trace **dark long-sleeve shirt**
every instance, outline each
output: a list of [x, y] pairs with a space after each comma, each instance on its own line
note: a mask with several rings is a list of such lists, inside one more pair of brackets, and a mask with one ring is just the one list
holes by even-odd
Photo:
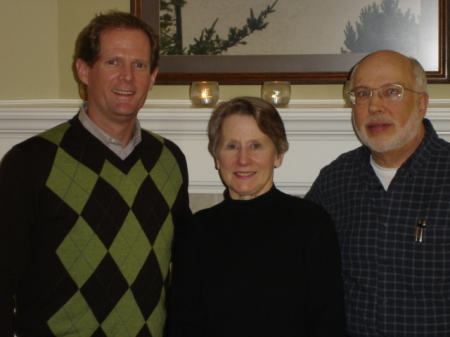
[[[450, 336], [450, 144], [439, 138], [428, 120], [424, 120], [426, 133], [419, 147], [398, 170], [386, 192], [370, 164], [370, 150], [364, 146], [344, 154], [322, 170], [306, 198], [318, 202], [327, 210], [334, 220], [339, 238], [342, 258], [343, 278], [346, 291], [346, 309], [348, 334], [353, 337], [391, 336], [400, 337], [429, 336], [438, 337]], [[415, 240], [414, 234], [419, 220], [426, 221], [422, 242]]]
[[340, 272], [339, 250], [334, 226], [328, 214], [317, 204], [287, 195], [273, 187], [269, 192], [250, 201], [231, 200], [227, 192], [223, 202], [209, 209], [198, 212], [195, 216], [194, 229], [180, 241], [174, 263], [174, 273], [170, 311], [169, 336], [222, 337], [325, 336], [336, 337], [345, 335], [343, 288]]

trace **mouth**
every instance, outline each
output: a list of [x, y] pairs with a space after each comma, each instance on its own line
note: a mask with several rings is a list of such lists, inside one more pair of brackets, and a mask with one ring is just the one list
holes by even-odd
[[241, 177], [244, 178], [252, 176], [256, 174], [256, 172], [235, 172], [235, 174], [237, 177]]
[[373, 132], [381, 132], [387, 129], [391, 126], [391, 124], [386, 122], [380, 121], [378, 122], [373, 122], [368, 124], [367, 127], [369, 129]]
[[123, 95], [132, 95], [136, 92], [133, 91], [129, 91], [117, 90], [112, 90], [113, 93]]

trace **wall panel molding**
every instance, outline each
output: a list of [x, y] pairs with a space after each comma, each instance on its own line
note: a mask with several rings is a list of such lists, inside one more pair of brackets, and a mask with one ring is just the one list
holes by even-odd
[[[275, 181], [278, 187], [287, 193], [298, 194], [305, 194], [321, 168], [342, 153], [357, 147], [359, 143], [352, 130], [350, 109], [342, 100], [293, 100], [289, 107], [278, 109], [284, 121], [291, 149], [286, 155], [282, 167], [276, 170]], [[180, 146], [187, 158], [189, 169], [191, 193], [221, 193], [224, 189], [214, 168], [214, 163], [207, 150], [206, 126], [212, 109], [192, 108], [188, 100], [148, 100], [139, 115], [142, 127], [148, 129], [172, 140]], [[13, 145], [36, 134], [68, 120], [76, 114], [81, 104], [80, 100], [27, 100], [23, 101], [0, 101], [0, 156], [4, 155]], [[430, 100], [427, 116], [432, 122], [440, 136], [450, 141], [450, 100]]]

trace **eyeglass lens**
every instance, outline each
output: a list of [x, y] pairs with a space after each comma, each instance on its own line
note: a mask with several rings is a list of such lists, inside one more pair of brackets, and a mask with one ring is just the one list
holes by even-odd
[[379, 97], [385, 100], [393, 102], [397, 102], [402, 99], [404, 90], [400, 85], [390, 84], [381, 86], [380, 88], [375, 88], [373, 89], [363, 86], [355, 88], [349, 93], [352, 103], [357, 104], [363, 104], [370, 100], [372, 96], [374, 90], [378, 90]]

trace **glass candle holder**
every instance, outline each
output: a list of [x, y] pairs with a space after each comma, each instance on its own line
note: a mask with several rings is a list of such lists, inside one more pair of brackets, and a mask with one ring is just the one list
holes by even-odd
[[263, 83], [261, 93], [261, 97], [266, 101], [278, 107], [282, 106], [286, 106], [290, 101], [291, 95], [291, 89], [290, 82], [286, 81], [268, 81]]
[[190, 89], [190, 99], [194, 107], [211, 107], [215, 106], [218, 101], [219, 97], [219, 86], [218, 82], [213, 82], [204, 81], [200, 82], [192, 82]]

